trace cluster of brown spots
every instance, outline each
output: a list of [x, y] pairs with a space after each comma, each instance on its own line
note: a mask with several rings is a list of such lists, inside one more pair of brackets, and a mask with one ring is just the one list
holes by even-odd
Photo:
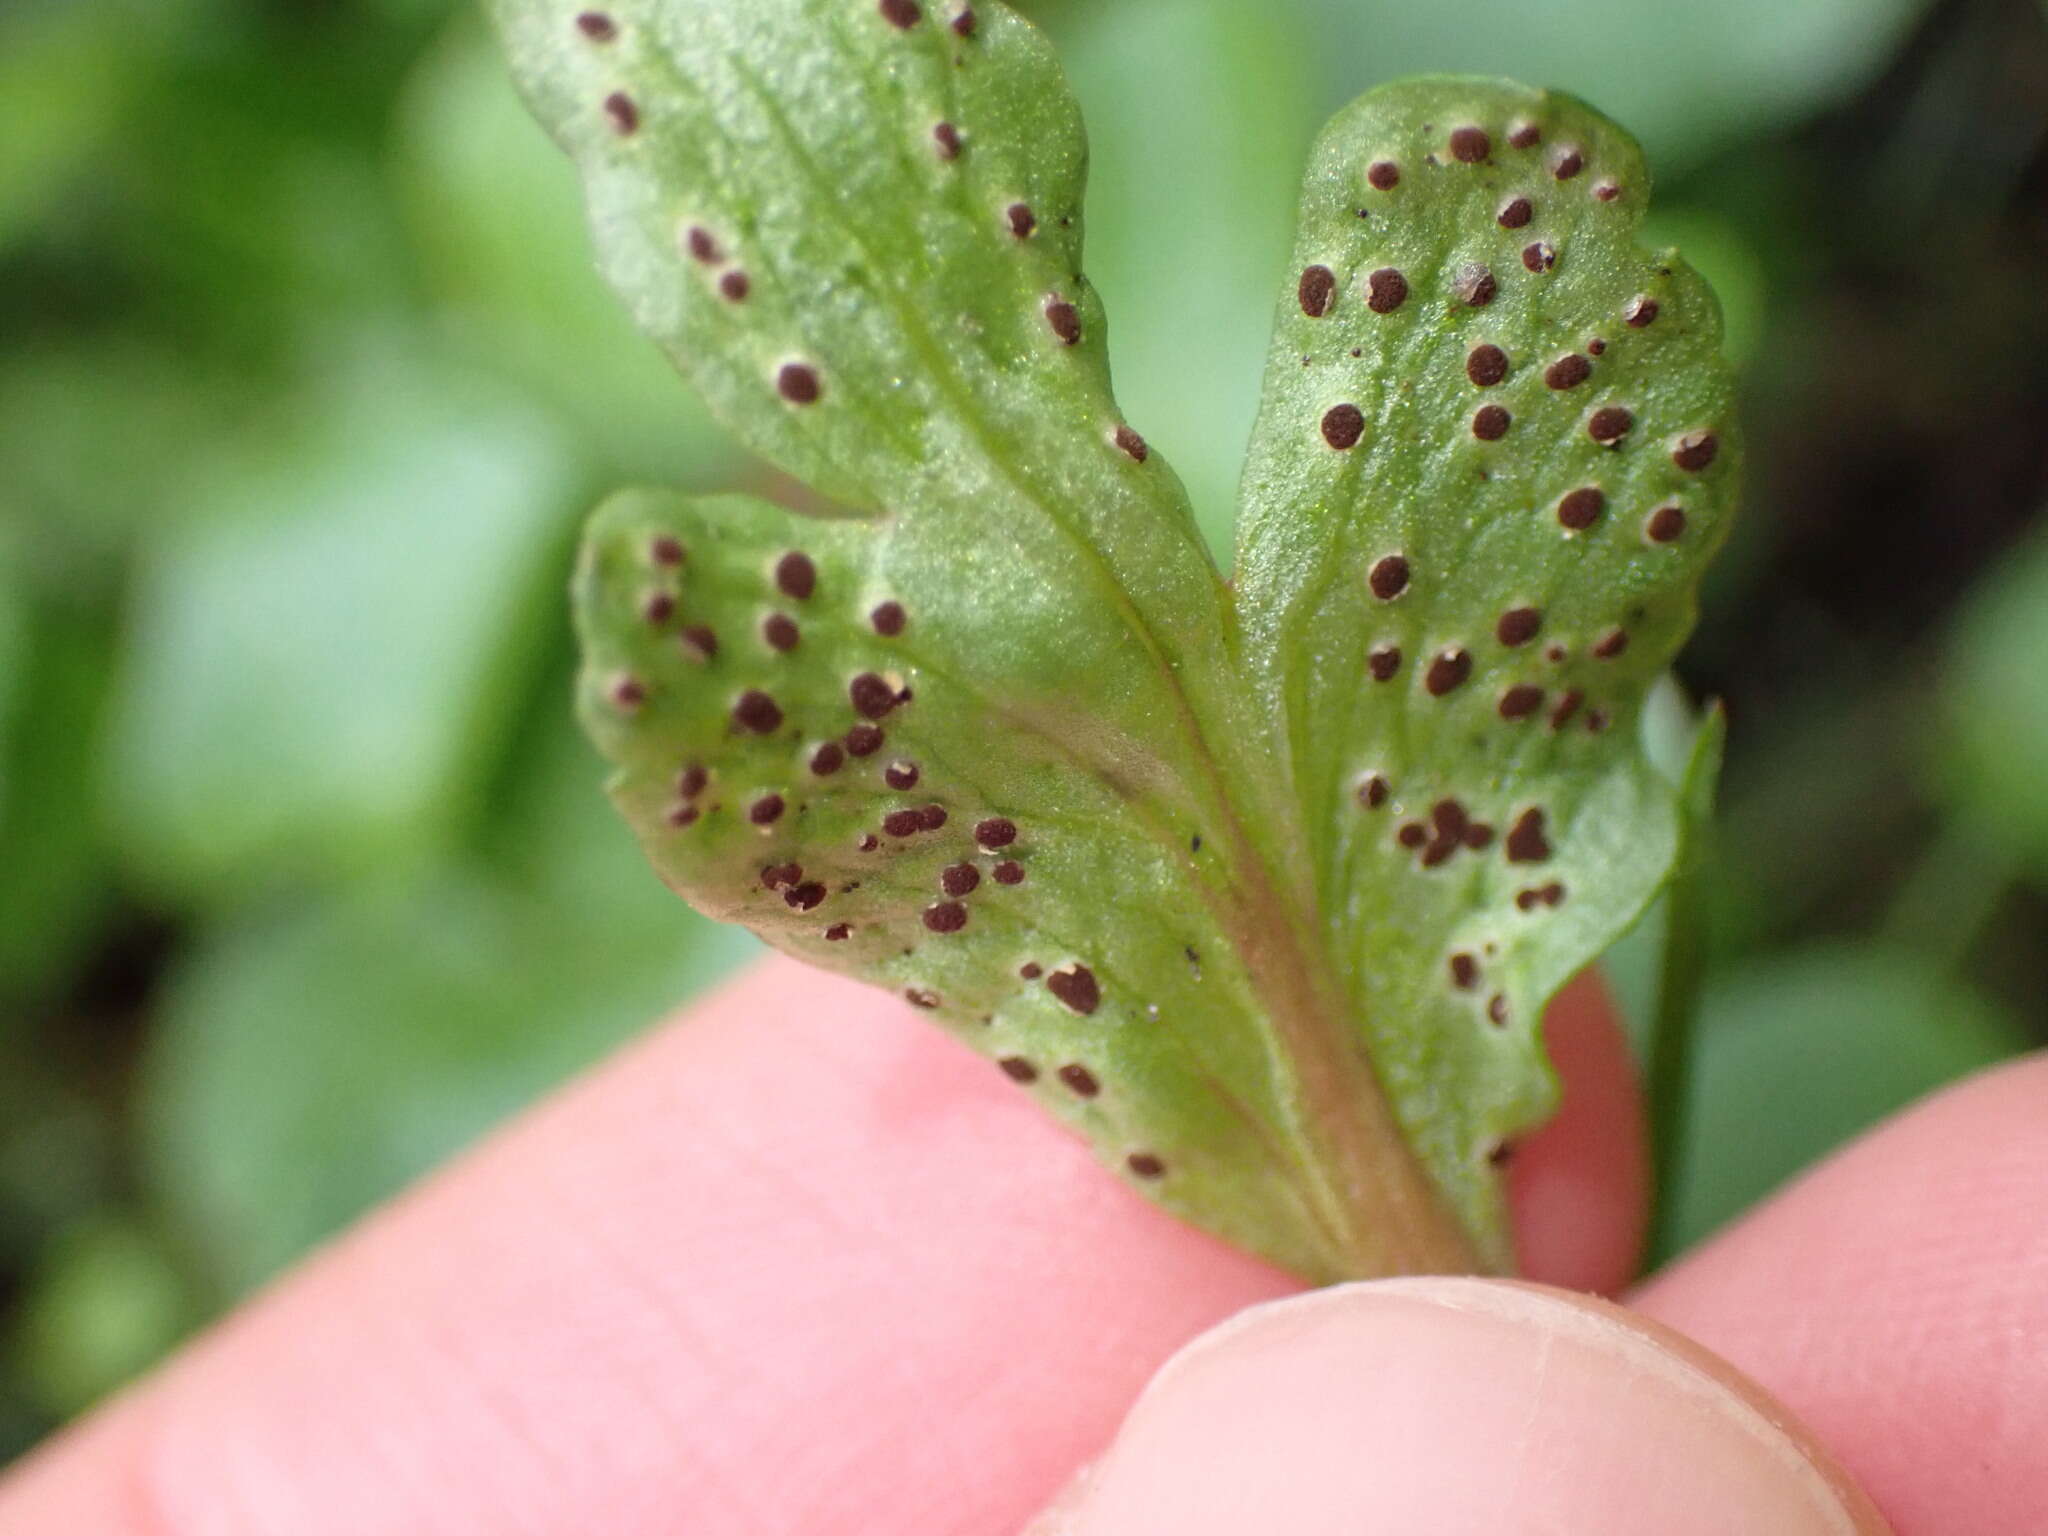
[[1135, 462], [1143, 464], [1149, 456], [1149, 448], [1144, 438], [1127, 424], [1118, 424], [1113, 437], [1114, 445]]
[[1030, 237], [1037, 226], [1037, 219], [1032, 209], [1022, 201], [1008, 205], [1005, 215], [1009, 230], [1015, 239], [1023, 240]]
[[682, 799], [693, 800], [707, 787], [709, 776], [702, 764], [693, 762], [685, 766], [678, 774], [675, 785], [676, 792]]
[[1404, 556], [1397, 553], [1387, 555], [1375, 562], [1368, 575], [1369, 587], [1375, 597], [1383, 601], [1389, 601], [1400, 596], [1407, 588], [1410, 577], [1409, 563]]
[[1027, 1059], [1015, 1056], [1008, 1056], [999, 1059], [997, 1063], [1000, 1070], [1013, 1081], [1023, 1084], [1035, 1082], [1039, 1075], [1037, 1067]]
[[1360, 782], [1356, 792], [1358, 803], [1368, 809], [1377, 809], [1386, 804], [1392, 789], [1387, 779], [1381, 774], [1373, 773]]
[[1503, 407], [1496, 404], [1488, 404], [1474, 413], [1470, 426], [1473, 436], [1483, 441], [1496, 441], [1505, 436], [1512, 423], [1512, 415]]
[[1652, 543], [1673, 543], [1684, 534], [1686, 524], [1685, 512], [1678, 505], [1667, 504], [1656, 509], [1650, 514], [1644, 526], [1645, 537]]
[[1553, 390], [1570, 390], [1582, 384], [1591, 375], [1591, 363], [1584, 355], [1574, 352], [1557, 359], [1546, 367], [1544, 377], [1546, 385]]
[[673, 567], [682, 565], [687, 556], [687, 551], [679, 539], [671, 535], [660, 535], [651, 540], [648, 553], [650, 561], [655, 565]]
[[781, 397], [790, 403], [804, 405], [815, 403], [823, 391], [817, 370], [806, 364], [792, 362], [781, 365], [776, 378], [776, 388]]
[[1540, 687], [1527, 683], [1512, 685], [1501, 694], [1497, 704], [1497, 711], [1503, 719], [1516, 720], [1527, 718], [1541, 708], [1546, 692]]
[[755, 734], [767, 735], [779, 728], [784, 718], [782, 710], [771, 696], [761, 690], [747, 690], [740, 695], [733, 706], [732, 719], [736, 727]]
[[1503, 349], [1492, 343], [1483, 343], [1469, 350], [1465, 366], [1467, 376], [1471, 383], [1482, 388], [1494, 387], [1505, 379], [1509, 370], [1509, 360]]
[[762, 627], [763, 638], [770, 647], [779, 652], [788, 652], [796, 647], [800, 640], [800, 630], [795, 621], [787, 615], [777, 612], [769, 615], [763, 620]]
[[1012, 886], [1022, 883], [1025, 877], [1024, 867], [1015, 860], [1002, 860], [992, 868], [991, 875], [998, 884]]
[[1573, 717], [1584, 700], [1583, 691], [1576, 689], [1569, 689], [1563, 694], [1549, 716], [1548, 725], [1552, 731], [1561, 730]]
[[848, 686], [849, 701], [856, 712], [870, 720], [878, 720], [890, 713], [897, 703], [897, 691], [884, 679], [873, 672], [864, 672], [851, 679]]
[[972, 892], [979, 885], [981, 876], [977, 867], [972, 862], [962, 861], [948, 866], [940, 872], [940, 886], [945, 894], [952, 897], [962, 897]]
[[1447, 861], [1462, 848], [1477, 851], [1490, 845], [1495, 834], [1491, 824], [1472, 820], [1461, 803], [1454, 798], [1443, 798], [1431, 807], [1429, 827], [1417, 822], [1406, 823], [1397, 834], [1397, 839], [1404, 847], [1421, 850], [1420, 864], [1424, 868], [1435, 868]]
[[614, 91], [604, 98], [604, 110], [615, 132], [621, 136], [629, 136], [636, 132], [640, 121], [637, 105], [625, 91]]
[[1431, 695], [1441, 697], [1456, 689], [1468, 679], [1472, 670], [1471, 655], [1461, 647], [1454, 646], [1445, 649], [1432, 659], [1425, 675], [1425, 687]]
[[1597, 487], [1586, 486], [1569, 491], [1558, 502], [1556, 512], [1557, 521], [1568, 530], [1583, 531], [1597, 522], [1605, 508], [1605, 494]]
[[1524, 912], [1531, 912], [1540, 905], [1554, 908], [1562, 903], [1565, 896], [1565, 888], [1560, 882], [1551, 882], [1541, 887], [1526, 888], [1517, 892], [1515, 899], [1517, 908]]
[[749, 820], [756, 825], [765, 826], [772, 824], [782, 816], [786, 807], [784, 799], [779, 793], [770, 792], [761, 796], [751, 803], [748, 809]]
[[853, 756], [863, 758], [871, 755], [884, 744], [885, 734], [878, 726], [862, 723], [850, 728], [843, 739], [846, 751]]
[[942, 160], [950, 162], [957, 159], [961, 151], [962, 141], [957, 127], [949, 121], [942, 120], [935, 124], [932, 130], [935, 151]]
[[1658, 302], [1646, 295], [1639, 295], [1629, 301], [1623, 312], [1624, 321], [1629, 327], [1638, 329], [1646, 327], [1655, 321], [1660, 311]]
[[1612, 202], [1619, 198], [1622, 190], [1618, 183], [1608, 180], [1604, 180], [1595, 184], [1592, 191], [1595, 198], [1603, 202]]
[[678, 643], [688, 658], [699, 663], [707, 663], [716, 656], [719, 648], [716, 632], [708, 625], [699, 623], [684, 626], [678, 636]]
[[884, 778], [890, 788], [902, 791], [915, 787], [921, 775], [917, 763], [899, 758], [887, 765], [884, 771]]
[[1605, 406], [1593, 412], [1587, 423], [1587, 433], [1595, 442], [1607, 447], [1616, 447], [1632, 427], [1635, 422], [1631, 412], [1619, 406]]
[[714, 236], [702, 226], [692, 225], [685, 229], [683, 243], [687, 254], [702, 264], [714, 264], [722, 260], [722, 249]]
[[1575, 147], [1564, 147], [1552, 162], [1551, 171], [1555, 179], [1562, 181], [1571, 179], [1579, 174], [1584, 168], [1585, 162], [1582, 153]]
[[1398, 269], [1387, 267], [1373, 271], [1367, 277], [1367, 306], [1376, 313], [1384, 315], [1397, 309], [1407, 300], [1409, 288], [1406, 278]]
[[1597, 659], [1610, 660], [1618, 657], [1624, 653], [1629, 643], [1629, 637], [1626, 631], [1618, 627], [1604, 634], [1591, 648], [1591, 654]]
[[1489, 136], [1481, 129], [1475, 126], [1461, 126], [1449, 134], [1448, 145], [1453, 158], [1463, 163], [1476, 163], [1487, 158], [1492, 148]]
[[1541, 141], [1541, 131], [1539, 126], [1533, 122], [1525, 120], [1516, 124], [1510, 131], [1509, 142], [1516, 149], [1528, 149]]
[[824, 930], [823, 936], [827, 941], [842, 942], [849, 938], [852, 930], [851, 925], [845, 922], [839, 922], [831, 925]]
[[948, 900], [932, 904], [922, 912], [922, 924], [933, 933], [948, 934], [958, 932], [966, 926], [968, 919], [967, 907], [959, 901]]
[[1538, 241], [1525, 246], [1520, 254], [1523, 265], [1530, 272], [1540, 274], [1552, 270], [1557, 260], [1557, 251], [1550, 242]]
[[617, 28], [613, 19], [607, 14], [595, 11], [586, 11], [576, 16], [576, 27], [583, 36], [595, 42], [610, 42], [617, 37]]
[[609, 688], [608, 695], [613, 706], [623, 712], [634, 713], [645, 703], [647, 691], [643, 681], [629, 674], [622, 674], [614, 679]]
[[935, 1009], [940, 1005], [941, 999], [936, 993], [927, 989], [909, 988], [903, 992], [904, 999], [913, 1006], [923, 1009]]
[[1389, 191], [1399, 183], [1400, 175], [1398, 166], [1393, 162], [1381, 159], [1370, 164], [1367, 171], [1367, 180], [1370, 186], [1377, 190]]
[[[1070, 1063], [1060, 1067], [1057, 1072], [1058, 1079], [1072, 1092], [1083, 1099], [1092, 1099], [1100, 1093], [1100, 1083], [1094, 1074], [1086, 1067], [1077, 1063]], [[1052, 978], [1048, 978], [1048, 986], [1052, 985]]]
[[1529, 198], [1517, 195], [1501, 205], [1496, 215], [1497, 222], [1503, 229], [1518, 229], [1526, 226], [1533, 217], [1533, 204]]
[[897, 28], [906, 30], [916, 25], [921, 19], [921, 10], [914, 0], [878, 0], [878, 10], [884, 19]]
[[722, 274], [718, 285], [721, 296], [728, 301], [736, 303], [744, 301], [750, 292], [751, 284], [747, 272], [734, 267]]
[[1386, 682], [1392, 680], [1399, 670], [1402, 660], [1402, 652], [1398, 646], [1382, 645], [1374, 649], [1368, 656], [1368, 671], [1375, 682]]
[[1329, 266], [1311, 265], [1302, 271], [1298, 284], [1298, 300], [1303, 313], [1312, 318], [1321, 318], [1328, 312], [1336, 291], [1336, 278]]
[[1362, 412], [1355, 404], [1342, 403], [1330, 408], [1321, 419], [1321, 433], [1327, 444], [1333, 449], [1348, 450], [1357, 444], [1364, 432], [1365, 420]]
[[994, 850], [1006, 847], [1014, 842], [1018, 834], [1018, 830], [1014, 822], [1005, 817], [989, 817], [978, 821], [974, 830], [975, 841], [983, 849]]
[[1078, 343], [1081, 335], [1080, 317], [1075, 306], [1057, 293], [1046, 296], [1043, 307], [1043, 313], [1049, 328], [1063, 345], [1072, 346]]
[[1050, 973], [1046, 978], [1047, 989], [1064, 1005], [1077, 1014], [1092, 1015], [1099, 1005], [1101, 994], [1097, 978], [1089, 967], [1077, 962]]
[[1510, 862], [1521, 863], [1541, 862], [1550, 856], [1551, 849], [1545, 835], [1545, 812], [1539, 807], [1529, 807], [1520, 813], [1510, 828], [1505, 841], [1506, 856]]
[[1484, 307], [1490, 304], [1497, 294], [1497, 281], [1489, 268], [1477, 263], [1469, 263], [1460, 268], [1453, 285], [1453, 292], [1462, 303], [1470, 307]]
[[1448, 957], [1448, 968], [1453, 985], [1461, 990], [1470, 990], [1476, 986], [1479, 978], [1480, 970], [1476, 957], [1467, 952], [1459, 951]]
[[1712, 464], [1718, 453], [1718, 438], [1710, 431], [1699, 430], [1684, 434], [1675, 441], [1671, 454], [1672, 461], [1679, 469], [1695, 473], [1702, 471]]
[[813, 774], [822, 777], [834, 774], [844, 766], [845, 752], [839, 742], [829, 741], [817, 746], [810, 757], [808, 767]]
[[1512, 648], [1528, 643], [1539, 633], [1542, 621], [1541, 611], [1533, 606], [1520, 606], [1502, 612], [1497, 621], [1495, 629], [1496, 638], [1502, 645]]
[[1156, 1180], [1164, 1176], [1166, 1167], [1162, 1159], [1150, 1152], [1139, 1151], [1129, 1154], [1125, 1160], [1127, 1168], [1136, 1177], [1149, 1180]]
[[673, 594], [663, 591], [656, 591], [648, 594], [642, 604], [642, 615], [645, 622], [657, 628], [667, 623], [674, 615], [677, 604]]

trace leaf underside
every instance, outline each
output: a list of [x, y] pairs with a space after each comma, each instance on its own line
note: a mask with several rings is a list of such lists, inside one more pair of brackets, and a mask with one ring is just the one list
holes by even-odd
[[[1496, 1164], [1552, 1101], [1535, 1025], [1550, 994], [1634, 920], [1674, 866], [1682, 833], [1675, 792], [1637, 743], [1640, 704], [1688, 629], [1698, 573], [1725, 526], [1737, 456], [1713, 299], [1678, 258], [1633, 245], [1648, 182], [1626, 136], [1577, 101], [1486, 80], [1417, 81], [1377, 91], [1336, 119], [1315, 151], [1246, 485], [1238, 577], [1220, 580], [1172, 472], [1115, 409], [1102, 310], [1080, 267], [1084, 147], [1077, 113], [1044, 41], [1003, 6], [860, 0], [631, 0], [600, 11], [552, 0], [492, 0], [528, 100], [584, 172], [602, 266], [642, 324], [747, 444], [839, 504], [830, 515], [645, 489], [615, 496], [594, 520], [577, 583], [585, 721], [618, 770], [613, 793], [664, 877], [692, 903], [813, 962], [891, 987], [991, 1058], [1166, 1206], [1311, 1278], [1510, 1263]], [[1512, 423], [1474, 435], [1473, 412], [1497, 403]]]

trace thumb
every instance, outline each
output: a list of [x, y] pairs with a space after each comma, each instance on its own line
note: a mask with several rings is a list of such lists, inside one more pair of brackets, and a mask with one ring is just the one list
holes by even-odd
[[1889, 1530], [1875, 1508], [1761, 1389], [1697, 1345], [1617, 1306], [1571, 1293], [1512, 1282], [1431, 1278], [1343, 1286], [1252, 1308], [1194, 1341], [1155, 1375], [1105, 1456], [1033, 1530], [1034, 1536], [1121, 1536], [1289, 1531], [1290, 1536], [1409, 1530], [1464, 1536], [1570, 1531], [1861, 1536]]

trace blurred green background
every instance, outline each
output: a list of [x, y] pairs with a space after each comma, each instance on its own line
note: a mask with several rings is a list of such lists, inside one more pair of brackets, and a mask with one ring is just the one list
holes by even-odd
[[[95, 1399], [333, 1229], [751, 953], [752, 940], [702, 923], [658, 887], [600, 797], [598, 766], [571, 726], [563, 585], [580, 511], [618, 481], [758, 482], [594, 280], [569, 172], [520, 111], [474, 15], [447, 0], [10, 0], [0, 11], [0, 1088], [0, 1460]], [[1497, 70], [1579, 91], [1640, 132], [1661, 178], [1652, 235], [1680, 244], [1722, 292], [1755, 444], [1745, 521], [1713, 584], [1685, 676], [1733, 714], [1720, 840], [1706, 880], [1708, 979], [1674, 1238], [1701, 1233], [1833, 1143], [1931, 1085], [2048, 1037], [2048, 242], [2048, 12], [2030, 0], [1045, 0], [1029, 5], [1065, 50], [1096, 144], [1090, 237], [1127, 413], [1180, 467], [1220, 542], [1252, 409], [1301, 156], [1321, 117], [1376, 80], [1419, 69]], [[1657, 957], [1653, 925], [1611, 968], [1639, 1018]]]

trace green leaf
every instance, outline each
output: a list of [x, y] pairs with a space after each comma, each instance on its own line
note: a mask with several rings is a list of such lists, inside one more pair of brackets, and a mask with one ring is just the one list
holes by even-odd
[[[1101, 311], [1080, 268], [1081, 138], [1071, 103], [1039, 38], [1003, 7], [799, 0], [735, 11], [707, 0], [649, 0], [599, 13], [555, 0], [499, 0], [494, 7], [530, 101], [583, 168], [603, 265], [638, 317], [747, 443], [847, 506], [822, 518], [743, 499], [628, 491], [598, 514], [577, 583], [585, 721], [619, 771], [613, 792], [664, 877], [694, 903], [808, 959], [896, 988], [1002, 1065], [1164, 1204], [1313, 1277], [1509, 1262], [1494, 1154], [1548, 1107], [1534, 1024], [1550, 992], [1641, 912], [1677, 856], [1676, 792], [1635, 743], [1642, 696], [1683, 635], [1699, 565], [1718, 539], [1733, 456], [1711, 301], [1683, 267], [1636, 253], [1628, 239], [1645, 186], [1633, 148], [1587, 108], [1494, 83], [1439, 82], [1386, 94], [1338, 120], [1312, 174], [1302, 242], [1334, 270], [1309, 319], [1290, 276], [1279, 355], [1313, 353], [1269, 382], [1237, 591], [1220, 582], [1171, 473], [1125, 426], [1108, 389]], [[1498, 187], [1570, 138], [1590, 162], [1529, 233], [1565, 246], [1555, 271], [1500, 273], [1498, 333], [1516, 350], [1614, 327], [1596, 389], [1637, 412], [1623, 447], [1577, 443], [1580, 409], [1505, 387], [1529, 417], [1512, 443], [1472, 449], [1461, 399], [1469, 320], [1442, 292], [1476, 250], [1499, 256]], [[1486, 651], [1450, 699], [1423, 686], [1425, 645], [1483, 650], [1508, 590], [1549, 608], [1544, 634], [1572, 647], [1544, 683], [1594, 693], [1568, 731], [1494, 714], [1511, 662]], [[1525, 115], [1552, 136], [1519, 160], [1423, 167], [1468, 112], [1502, 141]], [[1412, 160], [1407, 220], [1358, 220], [1366, 158], [1390, 147]], [[1393, 319], [1367, 312], [1355, 287], [1384, 248], [1413, 271], [1414, 304]], [[1603, 476], [1614, 504], [1601, 526], [1565, 532], [1547, 513], [1566, 476]], [[1339, 388], [1375, 412], [1364, 443], [1326, 446], [1323, 422]], [[1709, 477], [1678, 470], [1663, 439], [1712, 429], [1723, 451]], [[1365, 680], [1391, 625], [1412, 652], [1395, 686]], [[1368, 568], [1397, 547], [1410, 551], [1403, 593], [1371, 596]], [[1649, 539], [1643, 523], [1683, 483], [1685, 537]], [[1664, 306], [1658, 329], [1622, 338], [1622, 306], [1641, 291]], [[1585, 655], [1619, 623], [1632, 631], [1627, 654]], [[1412, 815], [1428, 847], [1397, 840]], [[1627, 201], [1594, 194], [1620, 175]]]
[[1969, 821], [2048, 879], [2048, 790], [2039, 769], [2048, 756], [2048, 675], [2040, 661], [2048, 652], [2048, 537], [2040, 537], [2001, 564], [1968, 600], [1951, 649], [1953, 662], [1946, 674], [1942, 712], [1948, 727], [1937, 738], [1942, 748], [1933, 763], [1941, 788]]

